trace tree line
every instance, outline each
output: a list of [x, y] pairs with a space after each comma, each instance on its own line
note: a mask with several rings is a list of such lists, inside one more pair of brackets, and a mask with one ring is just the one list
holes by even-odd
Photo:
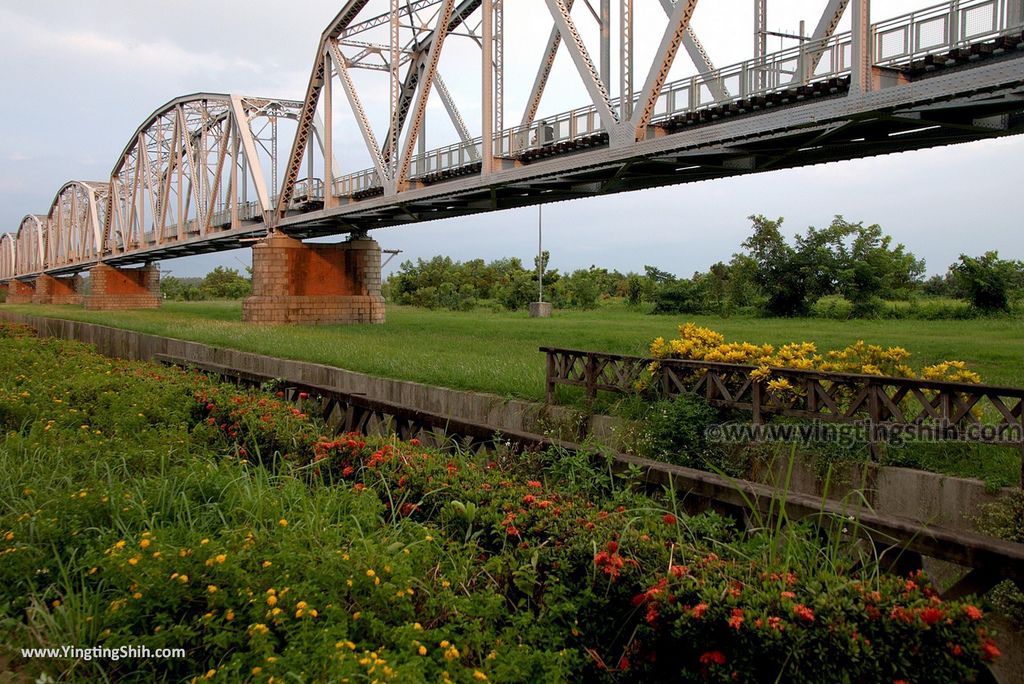
[[[645, 266], [643, 273], [624, 273], [595, 266], [563, 274], [548, 267], [549, 253], [542, 253], [544, 298], [559, 308], [594, 309], [602, 298], [620, 297], [633, 306], [647, 305], [653, 313], [789, 316], [818, 316], [834, 318], [890, 316], [961, 317], [1010, 311], [1013, 300], [1024, 299], [1024, 262], [1001, 259], [995, 250], [976, 256], [963, 255], [942, 274], [925, 279], [925, 263], [875, 224], [852, 223], [837, 215], [825, 229], [812, 227], [788, 240], [782, 231], [783, 220], [751, 215], [751, 233], [729, 261], [716, 263], [706, 270], [685, 278], [653, 266]], [[538, 258], [529, 269], [518, 257], [485, 262], [482, 258], [460, 262], [443, 255], [428, 260], [406, 261], [386, 280], [385, 291], [391, 302], [437, 309], [468, 310], [484, 302], [510, 310], [522, 309], [538, 296]]]

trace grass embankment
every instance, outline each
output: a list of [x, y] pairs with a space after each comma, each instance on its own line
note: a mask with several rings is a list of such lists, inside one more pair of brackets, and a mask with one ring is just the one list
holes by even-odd
[[[923, 578], [885, 576], [846, 531], [854, 522], [821, 520], [827, 531], [782, 520], [745, 535], [714, 514], [684, 515], [669, 496], [649, 498], [580, 456], [436, 453], [415, 444], [330, 435], [301, 410], [267, 396], [213, 383], [193, 373], [103, 358], [77, 343], [32, 338], [23, 330], [0, 325], [0, 643], [23, 678], [45, 672], [63, 681], [395, 681], [410, 682], [895, 681], [970, 682], [996, 650], [980, 609], [966, 601], [941, 601]], [[185, 648], [186, 658], [21, 660], [14, 648], [59, 646]]]
[[532, 400], [544, 399], [544, 359], [539, 346], [565, 347], [647, 356], [649, 343], [656, 337], [675, 338], [677, 325], [687, 319], [722, 332], [727, 339], [779, 345], [794, 341], [814, 341], [820, 350], [845, 347], [859, 340], [884, 346], [902, 346], [913, 352], [917, 367], [952, 359], [963, 360], [989, 384], [1024, 386], [1024, 319], [980, 319], [965, 321], [933, 321], [718, 318], [709, 316], [649, 316], [615, 301], [592, 311], [559, 311], [549, 320], [530, 319], [524, 312], [450, 312], [389, 305], [386, 324], [377, 326], [254, 326], [242, 323], [240, 302], [167, 302], [159, 311], [91, 312], [72, 306], [2, 306], [4, 310], [92, 322], [286, 358], [323, 363], [373, 375]]

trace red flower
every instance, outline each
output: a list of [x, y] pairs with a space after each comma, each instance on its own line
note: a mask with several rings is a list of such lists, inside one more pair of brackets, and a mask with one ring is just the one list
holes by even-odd
[[1001, 652], [993, 641], [987, 640], [981, 645], [981, 655], [984, 660], [991, 661], [1001, 656]]
[[709, 608], [708, 604], [701, 602], [692, 609], [692, 613], [695, 618], [699, 619], [703, 617], [703, 616]]
[[958, 644], [953, 644], [950, 648], [953, 655], [958, 657], [962, 655], [962, 647]]
[[298, 396], [300, 400], [304, 400], [308, 398], [308, 396], [309, 396], [307, 392], [300, 392]]
[[981, 620], [983, 616], [983, 612], [975, 606], [971, 605], [965, 605], [964, 610], [969, 619], [976, 621]]
[[506, 529], [506, 533], [510, 536], [520, 536], [520, 532], [515, 526], [509, 525]]
[[813, 622], [815, 618], [813, 611], [809, 608], [802, 604], [798, 604], [793, 607], [793, 612], [796, 616], [809, 622]]
[[677, 521], [677, 517], [672, 514], [666, 514], [662, 519], [665, 524], [670, 525], [675, 525]]
[[414, 438], [408, 441], [411, 446], [419, 446], [421, 443], [419, 439]]
[[713, 665], [724, 665], [727, 661], [725, 655], [719, 651], [712, 651], [710, 652], [706, 652], [701, 655], [699, 659], [700, 663], [706, 666]]
[[683, 566], [678, 565], [671, 567], [671, 574], [675, 577], [681, 577], [687, 575], [691, 569], [688, 566], [682, 565]]
[[542, 487], [541, 481], [531, 480], [527, 482], [527, 486], [534, 488], [539, 488], [538, 489]]
[[534, 502], [535, 498], [532, 494], [528, 494], [523, 497], [522, 501], [526, 504], [530, 504]]
[[929, 626], [935, 625], [945, 617], [942, 611], [933, 607], [928, 607], [921, 610], [920, 615], [921, 618], [924, 623]]
[[734, 629], [739, 630], [744, 621], [743, 610], [738, 608], [733, 608], [731, 617], [727, 621], [730, 627]]
[[795, 598], [795, 593], [788, 591], [784, 591], [782, 592], [781, 593], [781, 597], [784, 598], [788, 598], [790, 599]]

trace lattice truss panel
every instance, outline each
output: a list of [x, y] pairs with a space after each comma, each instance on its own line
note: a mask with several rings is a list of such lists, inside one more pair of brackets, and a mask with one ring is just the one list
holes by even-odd
[[44, 224], [44, 244], [45, 264], [46, 268], [70, 265], [82, 262], [95, 261], [102, 252], [102, 228], [108, 208], [109, 183], [100, 182], [72, 181], [67, 183], [59, 190], [52, 203]]
[[290, 140], [295, 126], [281, 127], [280, 122], [296, 120], [301, 109], [301, 102], [223, 95], [204, 95], [178, 99], [156, 113], [136, 131], [111, 174], [109, 208], [102, 228], [104, 251], [114, 254], [207, 236], [213, 233], [239, 227], [241, 222], [262, 221], [273, 204], [272, 188], [277, 186], [280, 164], [279, 151], [281, 139]]
[[[759, 13], [762, 51], [749, 66], [717, 69], [693, 25], [698, 0], [526, 0], [513, 6], [503, 0], [351, 0], [322, 35], [277, 209], [280, 216], [306, 198], [301, 178], [304, 166], [327, 179], [324, 201], [327, 209], [345, 199], [400, 193], [420, 181], [428, 183], [452, 172], [489, 174], [498, 159], [515, 160], [532, 149], [589, 136], [626, 146], [644, 138], [651, 123], [684, 107], [695, 108], [729, 101], [762, 87], [784, 87], [816, 75], [848, 68], [849, 50], [831, 40], [850, 0], [825, 0], [812, 35], [788, 37], [803, 44], [771, 60], [764, 53], [764, 12]], [[538, 118], [546, 94], [557, 101], [548, 87], [557, 60], [582, 96], [577, 109]], [[536, 69], [531, 85], [506, 89], [504, 65], [512, 60], [518, 71]], [[310, 153], [311, 132], [321, 116], [328, 156]], [[522, 31], [525, 15], [531, 36], [550, 29], [546, 40], [535, 44], [512, 31]], [[690, 74], [684, 80], [668, 83], [681, 73]], [[506, 127], [506, 115], [515, 115], [515, 123]], [[676, 60], [681, 47], [688, 57]]]
[[23, 218], [15, 237], [16, 250], [15, 257], [17, 275], [39, 273], [45, 268], [45, 236], [47, 220], [45, 216], [33, 215], [28, 215]]
[[5, 233], [0, 236], [0, 279], [8, 279], [13, 278], [16, 272], [15, 269], [17, 244], [15, 235], [10, 233]]

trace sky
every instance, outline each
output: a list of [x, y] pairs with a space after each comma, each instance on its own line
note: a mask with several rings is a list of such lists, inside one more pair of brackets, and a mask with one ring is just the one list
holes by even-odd
[[[15, 232], [26, 213], [45, 213], [64, 181], [105, 179], [136, 128], [158, 107], [181, 94], [208, 91], [302, 99], [320, 34], [342, 6], [341, 0], [233, 0], [144, 3], [121, 0], [37, 0], [0, 5], [0, 79], [8, 105], [0, 109], [0, 231]], [[928, 273], [941, 273], [962, 254], [997, 249], [1004, 258], [1024, 259], [1019, 202], [1024, 135], [934, 149], [545, 205], [543, 209], [543, 239], [553, 267], [565, 271], [597, 265], [626, 272], [652, 265], [684, 276], [731, 257], [750, 230], [750, 214], [784, 217], [788, 235], [828, 224], [835, 215], [880, 226], [927, 262]], [[538, 210], [530, 208], [378, 230], [372, 233], [384, 249], [402, 250], [387, 271], [402, 261], [444, 254], [459, 260], [519, 256], [528, 264], [537, 250]], [[506, 126], [518, 120], [552, 21], [542, 0], [506, 0]], [[716, 65], [725, 66], [752, 56], [752, 0], [703, 0], [691, 23]], [[440, 69], [471, 130], [479, 119], [479, 73], [465, 67], [475, 48], [462, 36], [448, 45]], [[585, 103], [586, 95], [562, 48], [539, 115], [554, 114]], [[810, 32], [825, 4], [825, 0], [768, 0], [769, 29], [796, 34], [803, 18]], [[162, 270], [180, 276], [200, 276], [218, 264], [238, 269], [249, 263], [249, 249], [163, 262]], [[665, 22], [655, 0], [637, 0], [637, 62], [648, 61]], [[353, 121], [339, 116], [334, 129], [344, 174], [370, 165]], [[373, 120], [387, 96], [387, 82], [363, 71], [356, 82]], [[428, 148], [454, 141], [438, 102], [432, 100], [427, 116]], [[872, 18], [881, 19], [930, 4], [927, 0], [875, 0]], [[596, 31], [581, 0], [573, 14], [587, 38]], [[686, 54], [681, 51], [670, 78], [694, 73]], [[769, 49], [779, 49], [782, 39], [771, 39]], [[647, 67], [641, 66], [636, 77], [639, 86]]]

